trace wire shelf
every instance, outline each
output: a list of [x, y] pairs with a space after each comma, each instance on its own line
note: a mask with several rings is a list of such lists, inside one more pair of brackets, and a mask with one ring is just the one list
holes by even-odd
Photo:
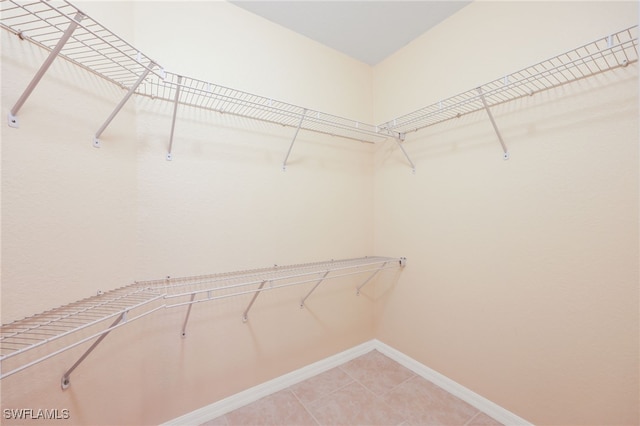
[[304, 302], [324, 280], [369, 273], [367, 279], [358, 287], [358, 291], [379, 272], [406, 265], [404, 258], [378, 257], [360, 258], [292, 265], [217, 274], [139, 282], [4, 325], [0, 329], [0, 363], [3, 367], [0, 373], [0, 379], [10, 376], [84, 343], [94, 340], [93, 344], [63, 376], [62, 383], [63, 390], [69, 386], [69, 375], [100, 342], [111, 331], [162, 309], [189, 305], [181, 333], [184, 335], [192, 304], [249, 294], [254, 295], [243, 314], [243, 321], [247, 320], [247, 314], [261, 292], [286, 287], [316, 283], [301, 301], [300, 307], [304, 307]]
[[611, 70], [630, 65], [638, 61], [638, 26], [636, 25], [541, 62], [481, 86], [446, 99], [384, 123], [378, 127], [403, 134], [416, 131], [461, 116], [485, 109], [480, 92], [484, 95], [488, 107], [494, 106], [602, 73]]
[[71, 23], [76, 22], [78, 26], [60, 52], [61, 57], [113, 83], [123, 87], [130, 87], [144, 70], [155, 68], [155, 73], [161, 71], [151, 65], [154, 61], [112, 32], [94, 20], [67, 1], [30, 1], [0, 0], [1, 27], [47, 50], [53, 50]]
[[247, 294], [253, 294], [256, 290], [246, 288], [266, 283], [270, 286], [258, 291], [266, 291], [289, 286], [295, 286], [318, 281], [319, 277], [328, 272], [333, 274], [324, 276], [326, 280], [385, 269], [397, 268], [401, 263], [401, 258], [377, 257], [360, 258], [291, 265], [228, 273], [179, 278], [169, 278], [162, 280], [148, 281], [138, 283], [150, 289], [155, 293], [163, 293], [165, 298], [171, 300], [194, 295], [199, 298], [185, 302], [176, 301], [166, 306], [173, 307]]
[[[372, 125], [313, 110], [211, 83], [167, 72], [153, 60], [65, 0], [44, 0], [25, 2], [14, 0], [0, 0], [1, 27], [52, 52], [72, 22], [78, 25], [60, 51], [58, 55], [103, 78], [126, 89], [134, 88], [137, 94], [174, 102], [178, 78], [181, 78], [181, 95], [178, 100], [180, 104], [284, 126], [297, 127], [300, 122], [300, 129], [368, 143], [376, 143], [388, 139], [389, 132]], [[144, 77], [144, 71], [151, 72]]]
[[[15, 357], [26, 356], [20, 360], [20, 364], [9, 371], [2, 371], [0, 378], [4, 378], [67, 350], [107, 333], [123, 324], [145, 316], [158, 309], [153, 302], [162, 301], [163, 295], [136, 284], [117, 289], [4, 325], [0, 329], [0, 364]], [[54, 350], [37, 359], [28, 355], [37, 352], [33, 350], [58, 343]], [[97, 331], [93, 328], [101, 326], [104, 322], [118, 318], [123, 319]], [[86, 330], [88, 335], [79, 336], [78, 333]]]
[[168, 72], [164, 79], [154, 77], [140, 85], [136, 93], [142, 95], [171, 102], [176, 102], [176, 92], [179, 88], [178, 104], [182, 105], [199, 108], [223, 114], [227, 114], [288, 127], [297, 127], [300, 122], [300, 129], [363, 142], [372, 143], [382, 142], [390, 136], [389, 132], [376, 126], [305, 108], [273, 99]]

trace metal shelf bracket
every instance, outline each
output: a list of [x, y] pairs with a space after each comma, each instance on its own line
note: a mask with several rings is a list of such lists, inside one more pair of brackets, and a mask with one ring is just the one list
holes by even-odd
[[330, 270], [327, 270], [322, 276], [319, 281], [316, 282], [316, 283], [308, 293], [302, 298], [299, 306], [302, 309], [306, 300], [325, 279], [330, 272]]
[[[477, 90], [480, 98], [482, 102], [484, 108], [487, 113], [491, 123], [497, 136], [503, 151], [503, 159], [508, 161], [509, 157], [509, 153], [505, 143], [498, 128], [493, 116], [487, 103], [483, 92], [481, 87], [478, 87]], [[505, 82], [507, 81], [507, 77], [505, 77]]]
[[119, 103], [114, 110], [95, 134], [93, 140], [93, 146], [99, 149], [100, 145], [100, 137], [105, 130], [120, 111], [132, 95], [134, 94], [138, 87], [156, 65], [153, 61], [150, 61], [149, 64], [140, 75], [137, 80], [129, 89], [127, 93]]
[[367, 284], [386, 266], [388, 262], [385, 262], [376, 270], [361, 284], [356, 288], [356, 295], [359, 296], [360, 294], [360, 290]]
[[183, 338], [186, 337], [186, 329], [190, 314], [196, 294], [195, 293], [191, 295], [190, 304], [189, 304], [183, 325], [181, 335]]
[[243, 322], [247, 322], [248, 318], [248, 313], [251, 308], [252, 307], [260, 292], [261, 292], [265, 285], [268, 281], [266, 279], [264, 282], [263, 280], [254, 294], [249, 304], [243, 313], [243, 314], [242, 318]]
[[413, 162], [410, 158], [407, 152], [403, 146], [402, 143], [405, 139], [405, 135], [403, 134], [399, 134], [398, 137], [393, 137], [396, 142], [396, 143], [401, 150], [407, 160], [411, 166], [412, 170], [412, 174], [415, 174], [416, 170], [415, 164]]
[[283, 162], [282, 169], [283, 172], [286, 171], [286, 165], [296, 139], [299, 131], [305, 118], [305, 115], [307, 111], [305, 108], [301, 116], [292, 140], [287, 153]]
[[173, 160], [172, 154], [172, 150], [174, 134], [176, 118], [179, 101], [181, 85], [182, 81], [182, 76], [178, 76], [177, 80], [177, 84], [174, 102], [174, 107], [173, 112], [171, 129], [170, 133], [169, 146], [168, 152], [166, 156], [166, 160], [169, 161]]
[[[85, 15], [78, 11], [69, 25], [56, 45], [50, 53], [34, 76], [29, 84], [21, 96], [11, 110], [8, 116], [8, 126], [16, 128], [20, 127], [17, 118], [17, 114], [38, 84], [74, 32]], [[19, 32], [19, 37], [23, 38]]]
[[63, 375], [61, 381], [61, 389], [66, 390], [70, 385], [70, 375], [87, 357], [106, 337], [118, 324], [126, 322], [126, 310], [120, 314], [112, 324], [108, 327], [104, 333], [100, 335], [97, 339], [72, 366]]

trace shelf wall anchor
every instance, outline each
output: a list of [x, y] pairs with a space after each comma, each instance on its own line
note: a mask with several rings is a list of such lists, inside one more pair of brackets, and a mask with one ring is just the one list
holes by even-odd
[[304, 121], [307, 110], [305, 108], [298, 124], [292, 140], [287, 153], [283, 162], [282, 169], [283, 172], [286, 171], [286, 165], [296, 139], [299, 131], [303, 122]]
[[413, 162], [410, 158], [407, 152], [403, 146], [402, 143], [403, 142], [405, 138], [404, 134], [399, 134], [398, 137], [394, 137], [394, 139], [404, 155], [407, 160], [411, 166], [412, 170], [412, 173], [415, 174], [416, 170], [415, 164]]
[[[19, 128], [19, 123], [17, 114], [42, 78], [55, 59], [59, 54], [85, 15], [78, 11], [54, 48], [50, 53], [34, 76], [21, 96], [13, 107], [8, 115], [8, 124], [10, 127]], [[19, 37], [23, 39], [22, 33], [19, 33]]]
[[138, 87], [156, 64], [151, 60], [148, 65], [141, 74], [138, 79], [129, 89], [127, 93], [119, 103], [104, 123], [98, 130], [95, 134], [93, 140], [93, 146], [99, 149], [100, 145], [100, 141], [99, 139], [102, 134], [126, 103], [130, 97], [134, 94]]
[[172, 160], [172, 150], [174, 134], [176, 118], [179, 101], [180, 92], [182, 80], [182, 76], [178, 76], [175, 96], [171, 130], [170, 132], [169, 147], [166, 157], [167, 162]]
[[509, 153], [505, 143], [498, 128], [493, 116], [487, 103], [483, 92], [481, 87], [478, 87], [477, 90], [485, 110], [487, 113], [491, 123], [496, 133], [502, 148], [503, 152], [503, 159], [508, 161], [509, 157]]
[[107, 329], [107, 331], [100, 335], [97, 339], [72, 366], [63, 375], [61, 381], [61, 386], [64, 391], [70, 386], [70, 375], [102, 341], [112, 330], [117, 325], [122, 322], [126, 322], [126, 310], [119, 315], [116, 319]]

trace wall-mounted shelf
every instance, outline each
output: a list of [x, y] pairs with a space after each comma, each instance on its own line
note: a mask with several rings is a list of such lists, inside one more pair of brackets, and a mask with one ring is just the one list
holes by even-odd
[[[16, 373], [88, 341], [96, 339], [98, 344], [110, 331], [145, 316], [159, 309], [158, 302], [162, 302], [163, 294], [155, 293], [139, 285], [135, 284], [101, 294], [4, 325], [0, 328], [0, 362], [2, 366], [1, 379]], [[69, 374], [76, 368], [75, 364], [63, 377], [63, 388], [67, 387]], [[86, 355], [95, 347], [92, 346]]]
[[13, 375], [68, 350], [93, 340], [92, 344], [62, 376], [61, 385], [64, 390], [70, 385], [70, 375], [112, 330], [162, 309], [186, 307], [185, 318], [181, 332], [184, 338], [191, 308], [194, 304], [245, 295], [252, 295], [242, 317], [243, 322], [248, 320], [248, 313], [261, 292], [307, 284], [307, 292], [300, 298], [300, 308], [304, 307], [307, 298], [326, 280], [355, 275], [362, 275], [363, 279], [356, 288], [356, 294], [380, 271], [402, 267], [406, 264], [405, 258], [375, 257], [358, 258], [285, 266], [209, 275], [139, 282], [4, 325], [0, 329], [0, 379]]
[[19, 127], [17, 113], [56, 57], [59, 56], [129, 91], [94, 135], [92, 142], [95, 147], [100, 147], [100, 137], [130, 97], [136, 94], [174, 103], [174, 109], [166, 159], [172, 160], [173, 141], [178, 105], [188, 106], [295, 128], [291, 144], [283, 162], [284, 171], [299, 129], [370, 143], [380, 142], [393, 137], [415, 173], [415, 166], [401, 143], [407, 134], [439, 123], [484, 109], [487, 113], [501, 145], [505, 160], [509, 157], [508, 150], [491, 112], [491, 107], [638, 62], [637, 25], [607, 36], [493, 81], [376, 126], [309, 109], [253, 94], [165, 71], [161, 66], [115, 34], [86, 15], [66, 0], [41, 0], [25, 3], [15, 0], [0, 0], [1, 27], [50, 51], [49, 56], [13, 108], [9, 116], [9, 126]]
[[88, 16], [66, 0], [40, 0], [27, 3], [15, 0], [0, 0], [1, 27], [50, 51], [50, 55], [12, 110], [9, 119], [9, 126], [18, 127], [17, 113], [55, 58], [59, 56], [111, 82], [129, 90], [128, 94], [96, 133], [93, 143], [96, 148], [100, 146], [99, 138], [129, 98], [134, 93], [186, 105], [261, 121], [369, 143], [382, 142], [393, 133], [375, 126], [341, 117], [308, 109], [272, 99], [167, 72], [161, 66], [115, 34]]
[[[433, 125], [481, 110], [487, 110], [493, 123], [489, 108], [509, 101], [528, 96], [582, 79], [632, 64], [638, 62], [638, 29], [636, 25], [556, 56], [478, 87], [440, 101], [384, 123], [378, 126], [403, 135], [420, 130]], [[498, 131], [504, 152], [508, 155], [501, 137]]]

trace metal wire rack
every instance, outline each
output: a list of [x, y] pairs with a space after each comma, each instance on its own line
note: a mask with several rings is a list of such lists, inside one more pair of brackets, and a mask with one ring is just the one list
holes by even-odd
[[367, 274], [366, 279], [357, 286], [356, 294], [381, 271], [405, 266], [405, 258], [375, 257], [360, 258], [329, 261], [208, 275], [139, 282], [4, 325], [0, 329], [0, 379], [10, 376], [75, 347], [93, 340], [92, 344], [62, 376], [61, 385], [64, 390], [70, 385], [70, 375], [110, 332], [124, 325], [162, 309], [186, 306], [187, 310], [182, 329], [182, 337], [186, 336], [186, 327], [193, 304], [250, 294], [251, 300], [242, 315], [243, 322], [248, 320], [248, 313], [261, 292], [313, 283], [300, 302], [301, 309], [307, 299], [323, 281], [352, 275]]
[[393, 137], [415, 172], [415, 166], [401, 143], [406, 134], [483, 109], [487, 112], [507, 160], [508, 151], [489, 108], [494, 106], [637, 62], [638, 56], [637, 26], [620, 31], [501, 78], [376, 126], [305, 108], [265, 97], [164, 71], [157, 63], [81, 11], [66, 0], [35, 0], [24, 2], [16, 0], [0, 0], [0, 26], [52, 52], [9, 114], [9, 126], [18, 127], [17, 113], [55, 58], [60, 56], [105, 79], [128, 89], [127, 94], [95, 134], [93, 141], [95, 148], [100, 146], [100, 137], [132, 94], [137, 94], [175, 103], [167, 159], [171, 161], [176, 115], [179, 104], [295, 128], [295, 133], [283, 163], [284, 171], [299, 129], [370, 143], [377, 143]]
[[387, 122], [378, 126], [404, 135], [426, 127], [481, 110], [520, 98], [528, 96], [617, 68], [625, 67], [638, 61], [638, 29], [636, 25], [574, 49], [460, 94], [453, 96]]
[[47, 50], [53, 50], [72, 24], [73, 30], [59, 52], [60, 56], [97, 75], [123, 87], [130, 87], [144, 70], [152, 68], [149, 64], [154, 62], [134, 47], [91, 18], [67, 1], [28, 1], [2, 0], [0, 4], [1, 27]]
[[[101, 135], [129, 98], [134, 93], [190, 106], [285, 126], [289, 126], [304, 130], [370, 143], [383, 142], [389, 135], [388, 131], [357, 121], [308, 109], [272, 99], [167, 72], [161, 66], [115, 34], [88, 16], [66, 0], [41, 0], [26, 2], [15, 0], [0, 0], [1, 27], [48, 50], [51, 54], [21, 98], [11, 110], [9, 126], [18, 127], [17, 113], [55, 58], [59, 56], [111, 82], [129, 90], [127, 95], [96, 133], [93, 146], [99, 147]], [[173, 138], [174, 116], [171, 143]]]
[[177, 103], [182, 105], [205, 109], [223, 114], [229, 114], [284, 126], [297, 127], [300, 122], [301, 129], [364, 142], [374, 143], [383, 141], [389, 136], [388, 132], [372, 125], [309, 109], [269, 98], [195, 79], [178, 75], [167, 71], [165, 79], [153, 78], [141, 84], [136, 93], [163, 100]]
[[[139, 285], [135, 284], [101, 294], [4, 325], [0, 329], [0, 364], [4, 366], [15, 359], [14, 365], [6, 372], [4, 367], [0, 375], [0, 380], [93, 339], [98, 339], [80, 360], [64, 374], [62, 384], [64, 388], [68, 387], [70, 374], [84, 358], [111, 331], [125, 324], [145, 316], [163, 307], [152, 302], [162, 301], [163, 296]], [[104, 324], [110, 320], [114, 321], [104, 329]]]

